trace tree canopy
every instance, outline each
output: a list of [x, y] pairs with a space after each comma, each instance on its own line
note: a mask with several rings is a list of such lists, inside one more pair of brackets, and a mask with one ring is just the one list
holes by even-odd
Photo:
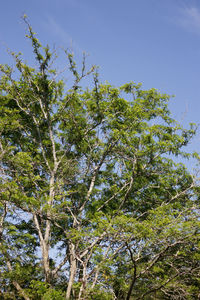
[[[64, 79], [64, 74], [54, 68], [55, 53], [50, 51], [49, 46], [43, 48], [25, 17], [29, 32], [28, 38], [31, 42], [35, 60], [35, 67], [25, 63], [21, 54], [11, 53], [15, 63], [14, 67], [4, 64], [0, 65], [1, 76], [0, 83], [0, 192], [0, 299], [85, 299], [106, 300], [117, 299], [121, 300], [142, 299], [199, 299], [200, 282], [199, 223], [199, 187], [197, 179], [182, 163], [178, 163], [176, 158], [183, 159], [193, 157], [199, 161], [198, 153], [187, 153], [187, 146], [196, 132], [196, 127], [192, 123], [189, 129], [185, 129], [173, 119], [168, 108], [169, 95], [160, 93], [157, 89], [144, 90], [141, 85], [131, 82], [118, 87], [100, 81], [96, 67], [87, 70], [84, 56], [80, 68], [76, 65], [72, 52], [65, 51], [67, 66], [73, 77], [73, 81], [70, 87]], [[89, 83], [87, 88], [82, 82], [86, 76]]]

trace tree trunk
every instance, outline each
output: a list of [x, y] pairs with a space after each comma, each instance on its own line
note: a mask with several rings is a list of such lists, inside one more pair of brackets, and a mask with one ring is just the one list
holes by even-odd
[[66, 300], [69, 300], [70, 298], [71, 292], [72, 290], [72, 286], [74, 282], [74, 278], [76, 273], [76, 268], [77, 268], [76, 264], [75, 249], [75, 245], [71, 243], [69, 247], [70, 249], [70, 275], [67, 289], [66, 294]]

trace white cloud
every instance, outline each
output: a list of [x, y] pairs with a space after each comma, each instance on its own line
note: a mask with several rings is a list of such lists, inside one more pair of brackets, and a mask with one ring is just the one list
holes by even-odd
[[71, 36], [56, 22], [54, 18], [48, 15], [47, 18], [47, 27], [51, 32], [52, 33], [58, 37], [63, 43], [69, 43], [69, 40], [71, 40]]
[[72, 48], [70, 49], [80, 53], [83, 53], [83, 51], [80, 46], [76, 43], [68, 32], [55, 20], [52, 16], [48, 15], [46, 20], [45, 22], [45, 26], [48, 31], [49, 31], [60, 40], [63, 47], [66, 48]]
[[180, 10], [180, 15], [178, 19], [178, 23], [187, 30], [191, 32], [199, 33], [200, 35], [200, 9], [194, 6], [190, 6], [192, 7], [185, 7]]

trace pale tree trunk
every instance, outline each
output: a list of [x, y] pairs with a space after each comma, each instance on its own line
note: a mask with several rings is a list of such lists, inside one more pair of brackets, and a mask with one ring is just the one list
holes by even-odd
[[42, 258], [45, 276], [45, 281], [49, 283], [51, 283], [52, 278], [51, 277], [52, 273], [50, 269], [49, 260], [49, 246], [51, 230], [51, 224], [50, 217], [51, 219], [51, 214], [50, 210], [54, 199], [55, 190], [54, 189], [54, 182], [55, 180], [54, 175], [53, 173], [50, 179], [49, 198], [47, 204], [48, 204], [50, 208], [47, 212], [47, 217], [45, 229], [45, 233], [43, 235], [36, 213], [34, 216], [34, 222], [36, 226], [38, 232], [40, 243], [41, 250], [42, 254]]
[[87, 279], [87, 272], [86, 274], [87, 267], [87, 263], [82, 262], [84, 263], [82, 263], [83, 267], [83, 272], [81, 282], [82, 280], [82, 282], [79, 293], [78, 300], [84, 299], [83, 296], [84, 298], [85, 289], [86, 291]]
[[66, 300], [69, 300], [70, 298], [70, 297], [72, 290], [72, 286], [74, 282], [75, 274], [76, 276], [77, 263], [75, 253], [75, 245], [72, 243], [71, 242], [69, 246], [70, 258], [70, 273], [68, 285], [66, 293]]
[[39, 224], [38, 219], [36, 215], [34, 215], [34, 222], [38, 232], [40, 242], [40, 246], [42, 254], [42, 260], [44, 269], [45, 277], [45, 281], [49, 283], [50, 283], [50, 274], [49, 257], [49, 249], [48, 240], [44, 238]]
[[40, 243], [40, 244], [42, 255], [43, 264], [45, 276], [45, 281], [49, 283], [51, 282], [52, 273], [50, 269], [49, 260], [49, 247], [51, 228], [51, 220], [50, 222], [51, 214], [51, 206], [52, 206], [55, 194], [55, 186], [54, 188], [55, 180], [55, 175], [58, 166], [56, 154], [55, 145], [54, 139], [52, 131], [52, 126], [50, 120], [49, 112], [45, 112], [45, 107], [41, 99], [39, 97], [39, 102], [44, 118], [48, 123], [49, 131], [50, 138], [52, 146], [52, 152], [54, 164], [54, 168], [52, 169], [48, 161], [42, 141], [39, 123], [35, 116], [32, 117], [37, 129], [37, 130], [40, 146], [44, 160], [46, 166], [49, 171], [50, 175], [49, 190], [49, 197], [47, 203], [49, 207], [47, 211], [47, 216], [46, 220], [45, 233], [43, 234], [36, 214], [33, 215], [36, 228], [38, 232]]

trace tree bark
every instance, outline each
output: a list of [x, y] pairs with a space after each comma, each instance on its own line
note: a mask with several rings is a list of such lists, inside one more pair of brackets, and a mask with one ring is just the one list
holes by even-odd
[[76, 273], [76, 267], [77, 269], [76, 263], [75, 250], [75, 246], [72, 242], [69, 247], [70, 249], [70, 275], [67, 289], [66, 294], [66, 300], [69, 300], [70, 298], [71, 293], [72, 289], [72, 286], [74, 282], [74, 278]]

